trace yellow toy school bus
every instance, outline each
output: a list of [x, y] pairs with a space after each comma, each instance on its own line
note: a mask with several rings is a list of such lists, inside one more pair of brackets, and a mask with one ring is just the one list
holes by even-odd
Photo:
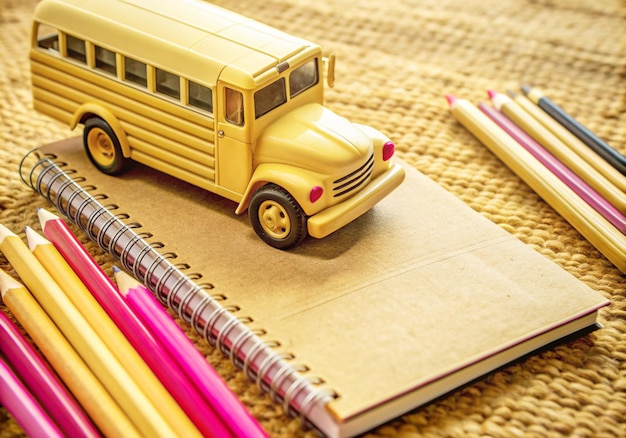
[[321, 47], [199, 0], [42, 0], [35, 9], [30, 53], [34, 107], [74, 127], [83, 124], [83, 140], [87, 154], [96, 167], [109, 174], [120, 173], [129, 158], [235, 201], [237, 215], [247, 211], [254, 230], [266, 243], [283, 250], [299, 244], [307, 234], [317, 238], [325, 237], [369, 210], [403, 181], [405, 171], [391, 160], [395, 145], [385, 136], [371, 127], [351, 123], [323, 106], [323, 65], [328, 65], [328, 78], [333, 76], [333, 63], [322, 57]]

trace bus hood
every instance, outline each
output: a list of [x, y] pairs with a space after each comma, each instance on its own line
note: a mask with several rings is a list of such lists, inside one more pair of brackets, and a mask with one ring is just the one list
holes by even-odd
[[354, 167], [355, 162], [363, 161], [372, 154], [371, 139], [362, 131], [346, 119], [338, 115], [321, 105], [313, 103], [295, 109], [268, 126], [258, 143], [255, 152], [256, 164], [269, 163], [277, 163], [288, 164], [326, 174], [331, 174], [341, 173]]

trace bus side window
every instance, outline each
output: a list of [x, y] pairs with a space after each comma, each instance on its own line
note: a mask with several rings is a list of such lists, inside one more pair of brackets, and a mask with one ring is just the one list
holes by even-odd
[[212, 113], [213, 111], [212, 94], [212, 90], [209, 88], [189, 80], [189, 105], [203, 109]]
[[95, 66], [96, 68], [115, 75], [116, 73], [116, 57], [115, 53], [111, 51], [95, 45]]
[[156, 91], [160, 93], [176, 99], [180, 99], [180, 80], [179, 76], [157, 68], [156, 71]]
[[125, 58], [124, 64], [125, 72], [124, 77], [127, 81], [146, 87], [147, 85], [147, 68], [146, 64], [135, 60], [131, 58]]
[[74, 37], [70, 35], [66, 35], [67, 45], [67, 56], [73, 59], [77, 60], [81, 62], [86, 63], [86, 52], [85, 41], [81, 39]]
[[241, 92], [229, 88], [225, 88], [225, 92], [226, 120], [236, 125], [243, 125], [244, 121], [243, 110], [243, 96]]
[[59, 36], [57, 30], [47, 25], [43, 24], [38, 24], [37, 29], [37, 43], [38, 47], [52, 51], [59, 52]]

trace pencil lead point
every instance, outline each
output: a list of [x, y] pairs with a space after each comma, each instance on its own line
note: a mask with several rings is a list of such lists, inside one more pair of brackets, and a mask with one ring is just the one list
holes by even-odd
[[496, 91], [492, 90], [487, 90], [487, 93], [490, 99], [493, 99], [498, 93]]
[[451, 106], [456, 102], [457, 98], [456, 96], [448, 94], [448, 95], [445, 96], [450, 106]]
[[530, 85], [529, 85], [524, 84], [523, 86], [522, 84], [520, 88], [522, 92], [523, 93], [526, 95], [528, 95], [530, 92], [532, 88]]
[[37, 246], [50, 243], [47, 239], [37, 232], [32, 228], [26, 225], [25, 232], [27, 241], [29, 249], [33, 251]]
[[507, 89], [507, 95], [512, 98], [513, 98], [513, 99], [517, 97], [517, 93], [514, 91], [510, 89]]
[[121, 270], [118, 266], [114, 265], [112, 268], [114, 274], [121, 271]]

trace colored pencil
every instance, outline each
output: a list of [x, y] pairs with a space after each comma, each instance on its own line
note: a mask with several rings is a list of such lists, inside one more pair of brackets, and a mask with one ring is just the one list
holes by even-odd
[[189, 437], [200, 436], [199, 432], [179, 405], [124, 335], [94, 298], [84, 284], [52, 243], [27, 226], [26, 235], [29, 247], [32, 252], [73, 303], [112, 352], [149, 399], [159, 401], [156, 406], [159, 413], [172, 427], [181, 436]]
[[557, 176], [572, 190], [603, 216], [621, 232], [626, 234], [626, 216], [620, 212], [575, 174], [571, 171], [516, 125], [500, 112], [496, 109], [488, 105], [481, 103], [478, 108], [489, 117], [528, 151], [542, 164]]
[[570, 149], [560, 140], [540, 123], [531, 116], [508, 96], [489, 90], [489, 95], [495, 107], [503, 113], [571, 170], [575, 173], [622, 213], [626, 212], [626, 194], [620, 190], [588, 163]]
[[525, 149], [494, 122], [476, 107], [466, 100], [457, 98], [453, 96], [447, 96], [453, 116], [471, 133], [488, 148], [587, 239], [592, 244], [623, 272], [626, 273], [626, 237], [588, 204], [571, 190], [567, 185], [545, 167]]
[[85, 413], [58, 378], [6, 314], [0, 312], [0, 353], [5, 357], [7, 362], [32, 394], [59, 427], [65, 433], [71, 436], [92, 437], [98, 437], [100, 434]]
[[134, 425], [120, 408], [103, 385], [94, 375], [47, 314], [26, 288], [18, 281], [0, 269], [0, 292], [5, 305], [19, 322], [65, 384], [102, 433], [106, 436], [115, 437], [142, 437]]
[[168, 437], [175, 436], [175, 432], [163, 419], [155, 408], [156, 401], [150, 401], [138, 386], [81, 314], [20, 238], [5, 227], [0, 224], [0, 249], [37, 300], [92, 371], [104, 385], [118, 404], [144, 435]]
[[171, 359], [168, 354], [127, 305], [110, 279], [81, 244], [62, 219], [44, 209], [39, 209], [38, 214], [45, 235], [55, 246], [92, 294], [142, 357], [180, 404], [204, 435], [209, 436], [230, 436], [229, 431], [214, 411], [208, 408], [197, 388], [193, 387], [176, 364]]
[[543, 110], [569, 130], [573, 134], [618, 170], [621, 174], [626, 175], [626, 156], [625, 156], [610, 146], [594, 133], [583, 125], [543, 94], [540, 90], [525, 85], [521, 87], [523, 93]]
[[35, 438], [63, 438], [63, 434], [47, 413], [33, 396], [7, 363], [0, 356], [0, 404], [6, 407], [26, 433], [29, 436]]
[[170, 354], [174, 362], [178, 364], [194, 385], [201, 389], [201, 393], [209, 404], [227, 424], [235, 437], [263, 437], [267, 436], [257, 421], [250, 414], [227, 386], [219, 375], [189, 340], [185, 334], [160, 304], [156, 300], [145, 286], [123, 271], [116, 269], [115, 276], [120, 293], [125, 297], [131, 308], [164, 346]]
[[613, 166], [563, 126], [529, 98], [523, 95], [509, 91], [507, 94], [529, 114], [557, 137], [568, 147], [599, 172], [622, 192], [626, 192], [626, 176], [621, 173]]

